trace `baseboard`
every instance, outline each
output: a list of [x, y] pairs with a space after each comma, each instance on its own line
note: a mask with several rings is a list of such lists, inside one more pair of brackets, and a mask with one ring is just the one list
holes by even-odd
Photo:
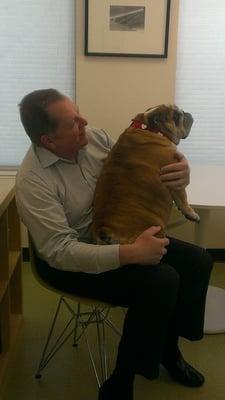
[[[207, 249], [207, 250], [213, 258], [214, 261], [217, 262], [225, 262], [225, 249], [209, 249], [211, 248]], [[23, 261], [29, 261], [29, 249], [27, 248], [23, 248]]]
[[210, 249], [210, 248], [206, 250], [209, 252], [212, 257], [214, 261], [219, 262], [225, 262], [225, 249]]

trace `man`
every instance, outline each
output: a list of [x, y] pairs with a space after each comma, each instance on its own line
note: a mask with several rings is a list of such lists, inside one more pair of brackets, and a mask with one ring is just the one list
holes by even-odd
[[[203, 335], [205, 300], [213, 261], [204, 250], [196, 246], [173, 239], [162, 239], [155, 236], [161, 227], [150, 227], [139, 236], [133, 244], [123, 245], [96, 245], [91, 242], [90, 228], [92, 217], [92, 205], [94, 190], [103, 162], [113, 145], [112, 139], [102, 130], [87, 127], [87, 121], [81, 116], [77, 107], [70, 99], [52, 88], [32, 92], [23, 98], [20, 104], [20, 114], [22, 123], [32, 142], [31, 146], [18, 172], [16, 186], [16, 195], [19, 212], [32, 237], [39, 259], [39, 273], [48, 283], [65, 291], [128, 307], [114, 371], [112, 375], [101, 387], [99, 393], [99, 400], [110, 400], [114, 399], [133, 400], [133, 385], [135, 374], [140, 374], [151, 380], [158, 377], [160, 364], [164, 365], [173, 379], [187, 386], [198, 387], [204, 383], [204, 376], [186, 362], [179, 351], [178, 344], [179, 335], [191, 340], [200, 340]], [[163, 168], [161, 178], [166, 186], [178, 190], [189, 183], [189, 171], [187, 160], [178, 152], [178, 161]]]

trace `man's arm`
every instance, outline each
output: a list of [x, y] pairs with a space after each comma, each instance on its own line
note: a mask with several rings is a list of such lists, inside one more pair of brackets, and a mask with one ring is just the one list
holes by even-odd
[[98, 245], [83, 243], [78, 241], [78, 233], [68, 225], [64, 210], [57, 197], [42, 181], [37, 178], [35, 179], [23, 179], [16, 187], [16, 196], [18, 208], [22, 220], [30, 232], [36, 248], [40, 257], [47, 261], [52, 266], [63, 270], [78, 271], [93, 273], [99, 273], [114, 269], [127, 264], [132, 264], [153, 265], [159, 263], [161, 259], [166, 252], [165, 246], [169, 243], [168, 239], [160, 239], [154, 236], [162, 228], [158, 227], [152, 227], [143, 232], [134, 243], [125, 245]]
[[56, 195], [39, 177], [35, 176], [31, 178], [20, 178], [16, 185], [16, 196], [19, 213], [23, 222], [30, 233], [39, 256], [48, 262], [52, 266], [64, 270], [79, 271], [91, 273], [97, 273], [117, 268], [120, 266], [119, 255], [119, 245], [110, 245], [102, 246], [84, 243], [78, 241], [78, 233], [68, 225], [67, 219], [63, 207]]

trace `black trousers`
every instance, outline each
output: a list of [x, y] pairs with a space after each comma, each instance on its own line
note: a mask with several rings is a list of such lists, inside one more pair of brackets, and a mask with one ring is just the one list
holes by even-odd
[[170, 237], [170, 242], [167, 253], [160, 264], [153, 266], [127, 265], [118, 269], [97, 274], [61, 271], [51, 267], [43, 261], [39, 260], [39, 272], [43, 279], [51, 285], [64, 291], [101, 300], [116, 305], [128, 307], [124, 323], [123, 332], [118, 351], [117, 363], [120, 367], [129, 369], [135, 373], [141, 372], [154, 379], [159, 373], [159, 367], [163, 354], [164, 347], [168, 337], [176, 337], [181, 336], [191, 340], [198, 340], [202, 338], [204, 321], [205, 303], [208, 285], [213, 263], [211, 258], [205, 250], [199, 247]]

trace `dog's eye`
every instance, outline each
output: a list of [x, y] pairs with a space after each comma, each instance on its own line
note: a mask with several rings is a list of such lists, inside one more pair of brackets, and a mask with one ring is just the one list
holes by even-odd
[[174, 111], [173, 115], [173, 119], [176, 125], [178, 125], [180, 120], [181, 114], [180, 112], [176, 111]]

